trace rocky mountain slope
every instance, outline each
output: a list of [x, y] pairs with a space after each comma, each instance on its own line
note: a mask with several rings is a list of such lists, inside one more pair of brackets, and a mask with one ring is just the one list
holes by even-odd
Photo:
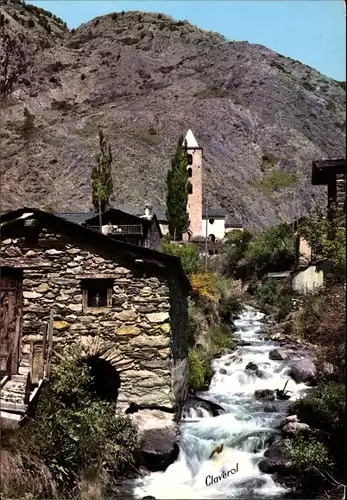
[[203, 169], [205, 193], [209, 195], [211, 204], [225, 208], [229, 217], [240, 219], [251, 228], [259, 228], [306, 213], [317, 199], [320, 204], [326, 199], [325, 191], [310, 186], [311, 160], [345, 155], [345, 91], [343, 85], [298, 62], [284, 57], [262, 46], [241, 42], [229, 42], [219, 35], [201, 30], [185, 21], [177, 22], [165, 15], [136, 12], [116, 13], [97, 18], [70, 32], [59, 18], [14, 0], [2, 0], [0, 8], [0, 68], [1, 210], [26, 205], [61, 211], [85, 211], [91, 207], [90, 174], [98, 148], [97, 126], [102, 126], [110, 141], [114, 156], [114, 204], [130, 210], [141, 209], [147, 200], [157, 207], [165, 204], [166, 174], [178, 135], [191, 128], [204, 151]]

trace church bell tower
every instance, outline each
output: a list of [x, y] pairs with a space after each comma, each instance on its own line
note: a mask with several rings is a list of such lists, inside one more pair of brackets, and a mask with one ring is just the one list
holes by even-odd
[[191, 237], [194, 238], [202, 235], [202, 162], [203, 150], [198, 144], [191, 130], [189, 129], [185, 137], [184, 142], [186, 144], [188, 160], [187, 168], [189, 185], [188, 186], [188, 196], [187, 211], [189, 215], [189, 232]]

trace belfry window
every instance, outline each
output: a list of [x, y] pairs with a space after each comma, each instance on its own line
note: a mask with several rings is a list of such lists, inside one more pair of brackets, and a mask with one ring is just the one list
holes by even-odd
[[192, 165], [193, 163], [193, 157], [190, 153], [189, 155], [188, 153], [187, 158], [188, 165]]
[[188, 168], [188, 178], [191, 178], [192, 176], [192, 168]]

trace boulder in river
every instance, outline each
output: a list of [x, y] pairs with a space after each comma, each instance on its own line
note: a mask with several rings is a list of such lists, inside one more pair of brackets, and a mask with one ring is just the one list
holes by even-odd
[[261, 472], [269, 474], [274, 474], [276, 473], [280, 476], [289, 476], [297, 472], [291, 461], [290, 461], [286, 455], [286, 441], [280, 441], [276, 440], [264, 453], [264, 458], [258, 465]]
[[259, 470], [263, 473], [268, 474], [272, 474], [277, 473], [280, 475], [290, 475], [296, 472], [291, 461], [287, 459], [277, 459], [279, 460], [269, 458], [265, 458], [258, 464]]
[[174, 421], [174, 415], [158, 410], [141, 410], [131, 415], [132, 420], [138, 428], [138, 433], [142, 460], [143, 464], [148, 470], [153, 471], [164, 470], [177, 459], [179, 450], [178, 447], [178, 441], [179, 435], [178, 426]]
[[285, 360], [288, 359], [288, 356], [286, 352], [282, 350], [276, 349], [274, 349], [269, 352], [269, 359], [277, 361]]
[[279, 427], [281, 428], [285, 426], [287, 424], [293, 422], [298, 422], [299, 420], [297, 415], [295, 414], [293, 414], [286, 417], [280, 422]]
[[263, 411], [267, 413], [274, 413], [278, 411], [276, 406], [273, 404], [268, 404], [264, 406]]
[[315, 365], [311, 359], [305, 358], [294, 362], [290, 370], [289, 375], [293, 378], [296, 383], [310, 383], [314, 382], [317, 374], [317, 370]]
[[265, 372], [259, 369], [258, 368], [255, 372], [255, 375], [259, 378], [265, 378], [266, 376]]
[[251, 342], [243, 341], [245, 340], [241, 340], [237, 342], [237, 346], [244, 347], [253, 345], [252, 344]]
[[222, 367], [219, 371], [219, 373], [223, 375], [227, 374], [227, 371], [223, 368]]
[[245, 369], [248, 370], [254, 371], [258, 370], [258, 366], [254, 363], [250, 362], [251, 363], [248, 363]]
[[262, 390], [256, 390], [254, 393], [254, 395], [255, 399], [260, 400], [267, 401], [271, 401], [275, 400], [275, 397], [274, 390], [266, 389]]
[[282, 434], [286, 437], [294, 438], [295, 437], [299, 434], [308, 434], [312, 431], [309, 425], [304, 423], [298, 422], [290, 422], [288, 423], [282, 427]]
[[183, 410], [187, 410], [190, 408], [202, 408], [208, 411], [213, 417], [225, 412], [224, 408], [218, 404], [200, 397], [196, 396], [188, 395], [188, 397], [184, 405]]

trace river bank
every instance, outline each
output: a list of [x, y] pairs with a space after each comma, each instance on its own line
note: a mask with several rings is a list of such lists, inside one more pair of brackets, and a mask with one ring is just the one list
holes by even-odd
[[[258, 466], [265, 459], [264, 455], [271, 445], [281, 438], [280, 422], [286, 417], [289, 406], [310, 388], [302, 382], [298, 383], [288, 377], [294, 363], [304, 357], [303, 353], [293, 352], [287, 358], [274, 360], [270, 354], [280, 347], [278, 342], [265, 339], [266, 328], [264, 315], [253, 309], [247, 307], [234, 322], [236, 330], [233, 334], [236, 350], [232, 353], [216, 359], [212, 362], [213, 375], [209, 389], [197, 394], [201, 398], [211, 401], [221, 406], [224, 411], [217, 417], [207, 413], [206, 408], [189, 407], [185, 410], [181, 427], [180, 453], [177, 460], [163, 472], [155, 472], [127, 483], [124, 487], [136, 500], [148, 496], [164, 499], [190, 498], [266, 498], [270, 497], [283, 498], [289, 491], [286, 486], [275, 481], [272, 475], [261, 471]], [[276, 398], [276, 390], [284, 387], [286, 383], [290, 396], [286, 401]], [[210, 458], [211, 452], [222, 443], [225, 447], [218, 456]], [[211, 482], [211, 475], [219, 480]], [[228, 475], [229, 470], [238, 471]]]

